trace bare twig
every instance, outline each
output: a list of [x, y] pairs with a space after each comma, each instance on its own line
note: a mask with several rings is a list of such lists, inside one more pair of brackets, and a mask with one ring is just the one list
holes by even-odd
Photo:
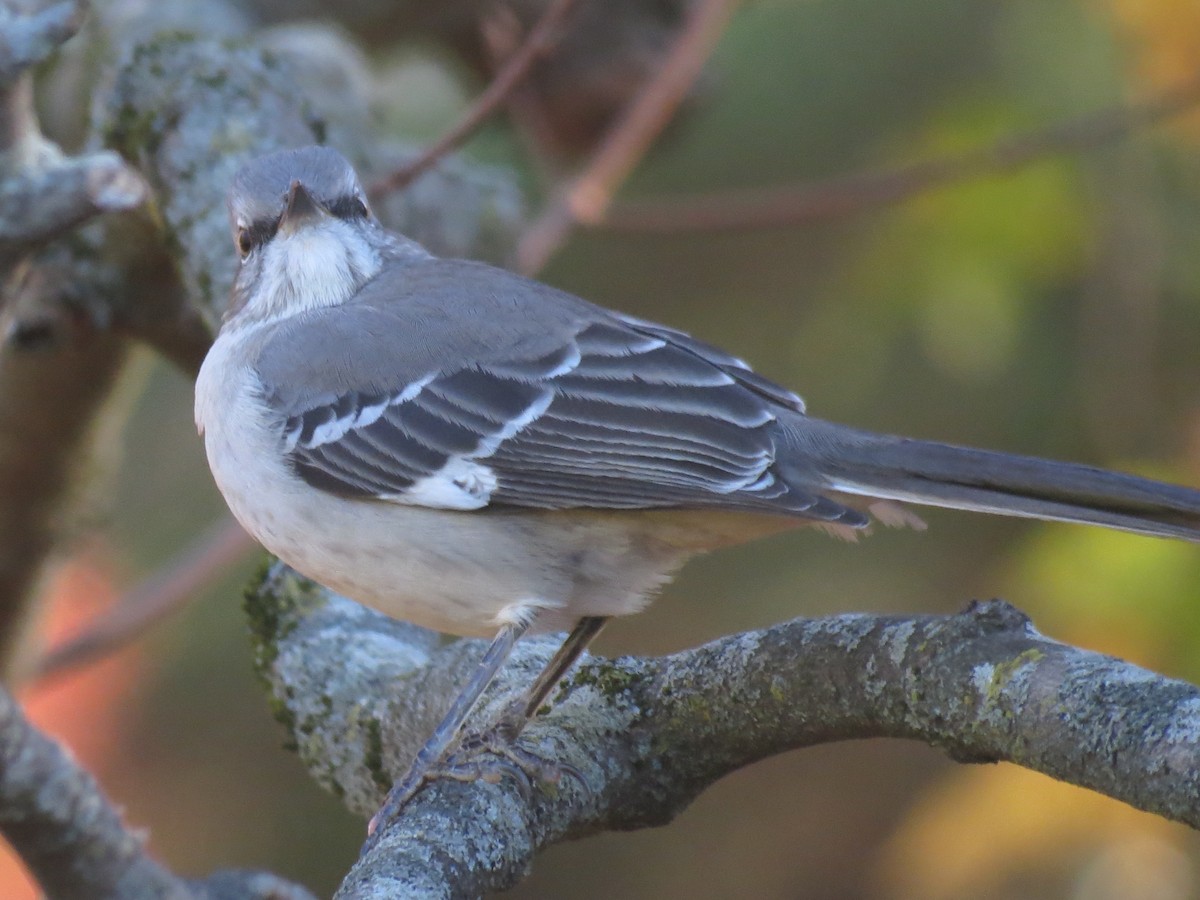
[[552, 49], [559, 38], [564, 21], [577, 0], [553, 0], [522, 43], [506, 61], [485, 89], [454, 126], [415, 159], [375, 182], [369, 188], [370, 195], [377, 197], [405, 187], [434, 165], [447, 154], [461, 145], [507, 100], [513, 91], [525, 78], [539, 59]]
[[845, 216], [904, 201], [918, 194], [976, 178], [1007, 173], [1051, 156], [1089, 151], [1195, 108], [1200, 102], [1200, 77], [1133, 105], [1108, 109], [1029, 133], [1006, 137], [988, 146], [890, 169], [861, 172], [816, 183], [727, 191], [669, 199], [625, 200], [613, 205], [596, 225], [608, 231], [676, 233], [725, 230], [729, 231], [802, 225]]
[[50, 649], [34, 665], [28, 676], [39, 688], [59, 677], [99, 659], [140, 636], [151, 626], [175, 611], [192, 598], [196, 592], [220, 575], [255, 545], [233, 518], [225, 518], [212, 527], [154, 574], [135, 588], [112, 608], [84, 626], [79, 634]]
[[539, 271], [564, 240], [575, 223], [590, 224], [602, 220], [614, 193], [652, 144], [698, 77], [738, 5], [737, 0], [698, 0], [659, 73], [639, 93], [636, 98], [610, 129], [580, 173], [552, 193], [545, 209], [523, 236], [518, 251], [518, 265], [521, 271], [531, 273]]

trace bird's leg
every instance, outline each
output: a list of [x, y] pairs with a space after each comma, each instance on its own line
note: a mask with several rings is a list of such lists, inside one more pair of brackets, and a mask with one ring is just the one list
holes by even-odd
[[395, 817], [404, 806], [434, 773], [434, 769], [441, 760], [471, 710], [509, 656], [516, 642], [528, 629], [531, 620], [522, 619], [505, 625], [499, 631], [489, 647], [470, 681], [457, 696], [443, 719], [416, 755], [406, 775], [393, 786], [381, 807], [372, 818], [368, 826], [368, 834], [373, 834], [380, 824]]
[[[496, 675], [529, 623], [525, 621], [504, 626], [490, 645], [469, 683], [459, 694], [441, 722], [416, 756], [407, 774], [393, 786], [382, 806], [369, 822], [368, 833], [372, 836], [382, 823], [394, 818], [427, 781], [442, 776], [464, 780], [495, 779], [504, 774], [512, 774], [522, 786], [529, 777], [554, 783], [566, 768], [515, 746], [515, 741], [530, 718], [534, 716], [552, 690], [607, 622], [607, 617], [584, 617], [576, 626], [530, 686], [505, 712], [495, 725], [480, 733], [464, 737], [457, 748], [447, 756], [447, 751], [475, 703]], [[491, 761], [482, 758], [491, 754]]]
[[[496, 724], [482, 733], [465, 737], [447, 761], [442, 774], [464, 780], [495, 778], [498, 774], [509, 773], [520, 780], [521, 774], [547, 782], [556, 782], [566, 770], [582, 780], [581, 774], [570, 767], [544, 759], [516, 745], [516, 740], [529, 720], [533, 718], [550, 693], [608, 621], [608, 617], [584, 617], [579, 621], [555, 654], [524, 693], [506, 709]], [[493, 754], [493, 761], [484, 760], [484, 754]]]
[[513, 738], [517, 737], [527, 722], [534, 717], [550, 693], [608, 621], [608, 617], [591, 616], [580, 620], [556, 653], [544, 668], [521, 699], [511, 707], [501, 723]]

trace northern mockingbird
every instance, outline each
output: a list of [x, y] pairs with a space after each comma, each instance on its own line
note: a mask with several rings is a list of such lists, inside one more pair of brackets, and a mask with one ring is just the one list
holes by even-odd
[[797, 395], [756, 374], [743, 361], [679, 331], [596, 306], [556, 289], [481, 263], [441, 259], [378, 225], [351, 165], [331, 148], [311, 147], [258, 158], [236, 175], [229, 202], [240, 263], [228, 313], [196, 381], [196, 419], [216, 481], [238, 521], [272, 553], [325, 586], [398, 618], [444, 632], [494, 639], [479, 669], [390, 796], [385, 816], [397, 810], [435, 770], [461, 762], [447, 752], [471, 708], [523, 633], [572, 630], [563, 647], [504, 722], [512, 739], [608, 617], [633, 613], [692, 555], [804, 524], [851, 536], [875, 520], [921, 526], [897, 501], [1103, 526], [1156, 536], [1200, 540], [1200, 491], [1082, 466], [869, 433], [811, 418]]

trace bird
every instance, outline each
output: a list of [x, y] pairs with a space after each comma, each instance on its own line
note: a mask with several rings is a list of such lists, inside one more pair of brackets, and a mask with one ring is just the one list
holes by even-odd
[[684, 332], [596, 305], [550, 286], [480, 262], [440, 258], [379, 224], [352, 164], [333, 148], [313, 146], [274, 152], [246, 163], [233, 180], [228, 203], [238, 264], [228, 309], [195, 382], [195, 417], [214, 479], [234, 516], [270, 553], [327, 588], [399, 619], [442, 632], [491, 640], [484, 658], [370, 824], [372, 833], [440, 773], [472, 771], [463, 725], [522, 635], [568, 631], [557, 653], [487, 734], [502, 738], [471, 743], [508, 753], [503, 771], [539, 769], [514, 743], [522, 728], [609, 619], [638, 612], [691, 556], [808, 524], [848, 538], [878, 523], [924, 527], [906, 503], [1097, 526], [1200, 542], [1200, 491], [1098, 468], [876, 433], [813, 418], [798, 395], [755, 372], [746, 362]]

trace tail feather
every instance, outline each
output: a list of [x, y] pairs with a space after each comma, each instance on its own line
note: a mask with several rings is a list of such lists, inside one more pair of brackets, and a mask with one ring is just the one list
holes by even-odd
[[817, 477], [826, 488], [850, 494], [942, 507], [1040, 519], [1091, 524], [1138, 533], [1200, 542], [1200, 490], [1083, 465], [864, 432], [807, 417], [799, 418], [788, 428], [790, 448], [782, 461], [786, 478], [789, 459], [795, 476], [810, 481]]

